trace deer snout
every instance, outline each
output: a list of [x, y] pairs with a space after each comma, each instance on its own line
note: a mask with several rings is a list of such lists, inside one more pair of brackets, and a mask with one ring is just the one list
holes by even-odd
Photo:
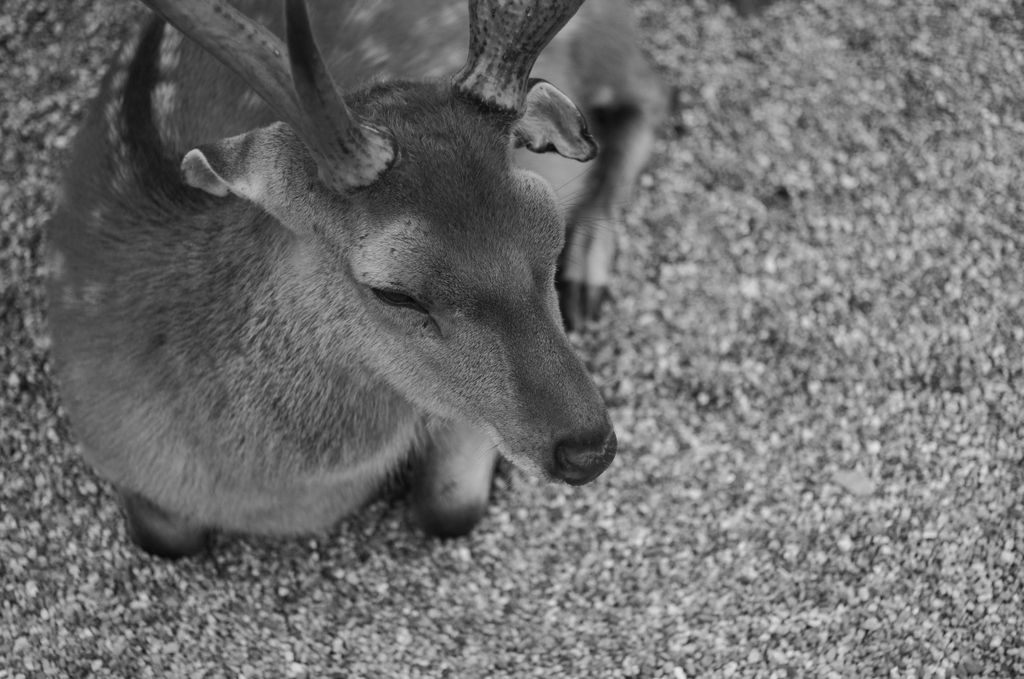
[[599, 431], [590, 432], [584, 435], [565, 438], [557, 442], [555, 450], [555, 476], [573, 486], [584, 485], [594, 480], [610, 465], [616, 454], [617, 440], [613, 429], [609, 425]]
[[503, 321], [506, 338], [503, 343], [514, 388], [515, 406], [496, 413], [495, 420], [504, 425], [510, 450], [506, 455], [514, 462], [522, 461], [525, 468], [551, 480], [560, 480], [576, 487], [594, 481], [611, 463], [616, 453], [617, 442], [605, 404], [589, 373], [572, 348], [551, 306], [509, 316], [517, 320], [515, 324]]

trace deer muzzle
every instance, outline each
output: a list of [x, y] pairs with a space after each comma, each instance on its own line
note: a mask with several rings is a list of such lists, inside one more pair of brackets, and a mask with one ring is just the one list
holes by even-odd
[[611, 463], [615, 456], [617, 448], [617, 439], [610, 423], [605, 431], [596, 431], [582, 437], [571, 437], [558, 441], [554, 454], [555, 465], [554, 472], [557, 477], [570, 485], [577, 486], [589, 483], [598, 477]]
[[[524, 322], [512, 336], [512, 341], [507, 345], [520, 415], [515, 419], [520, 429], [532, 430], [533, 434], [519, 438], [520, 451], [533, 458], [533, 463], [549, 478], [577, 486], [592, 482], [610, 465], [616, 453], [617, 440], [602, 397], [588, 372], [573, 350], [560, 327], [545, 314], [534, 314], [532, 323]], [[524, 446], [535, 446], [531, 454]]]

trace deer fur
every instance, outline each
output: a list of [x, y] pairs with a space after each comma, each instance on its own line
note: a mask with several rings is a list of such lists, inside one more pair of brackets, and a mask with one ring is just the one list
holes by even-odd
[[[174, 14], [188, 0], [155, 4], [233, 67], [234, 73], [162, 19], [150, 18], [116, 55], [73, 151], [61, 204], [48, 229], [49, 292], [54, 357], [65, 402], [87, 460], [122, 493], [131, 537], [146, 550], [171, 557], [195, 553], [213, 529], [265, 534], [295, 534], [323, 530], [370, 499], [385, 478], [413, 458], [413, 501], [420, 524], [436, 535], [462, 534], [483, 515], [497, 454], [544, 479], [587, 484], [607, 467], [615, 453], [615, 437], [597, 389], [563, 334], [554, 286], [555, 265], [564, 243], [564, 217], [550, 183], [512, 163], [516, 145], [587, 160], [597, 152], [580, 111], [550, 83], [528, 79], [531, 59], [491, 80], [488, 60], [501, 64], [516, 42], [471, 50], [462, 78], [378, 79], [338, 95], [328, 71], [350, 79], [365, 72], [371, 47], [344, 47], [336, 35], [320, 59], [301, 0], [288, 0], [288, 49], [273, 34], [285, 34], [277, 2], [239, 2], [239, 9], [267, 24], [268, 31], [245, 21], [215, 0], [199, 0], [200, 20]], [[314, 27], [349, 11], [336, 32], [358, 23], [361, 3], [324, 2], [313, 5]], [[481, 7], [510, 11], [508, 22], [533, 20], [524, 0], [482, 0]], [[550, 38], [571, 10], [543, 25], [517, 29]]]

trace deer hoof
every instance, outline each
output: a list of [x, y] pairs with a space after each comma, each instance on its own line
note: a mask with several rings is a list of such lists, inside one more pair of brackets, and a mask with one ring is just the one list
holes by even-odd
[[210, 534], [209, 530], [161, 508], [139, 494], [122, 491], [121, 495], [126, 518], [128, 534], [134, 543], [145, 552], [166, 559], [175, 559], [194, 556], [206, 550], [208, 545]]
[[577, 331], [582, 330], [587, 322], [597, 320], [600, 315], [601, 308], [610, 295], [607, 287], [602, 285], [592, 285], [582, 282], [564, 280], [559, 282], [558, 286], [559, 301], [564, 323], [567, 331]]
[[440, 538], [454, 538], [466, 535], [477, 525], [486, 513], [488, 505], [486, 501], [479, 503], [456, 505], [449, 505], [439, 502], [431, 502], [429, 498], [414, 497], [413, 502], [415, 515], [417, 522], [423, 531], [432, 536]]

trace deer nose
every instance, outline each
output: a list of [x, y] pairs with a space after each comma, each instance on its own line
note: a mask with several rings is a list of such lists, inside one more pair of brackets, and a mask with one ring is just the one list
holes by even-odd
[[556, 444], [555, 455], [555, 475], [570, 485], [577, 486], [586, 484], [594, 480], [610, 465], [616, 454], [617, 440], [614, 431], [609, 427], [606, 432], [563, 439]]

